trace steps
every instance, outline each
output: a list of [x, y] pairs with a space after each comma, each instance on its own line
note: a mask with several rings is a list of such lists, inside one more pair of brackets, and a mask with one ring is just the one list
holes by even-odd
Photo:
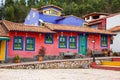
[[105, 62], [101, 62], [101, 65], [114, 66], [120, 66], [120, 61], [103, 61]]
[[112, 58], [112, 61], [120, 61], [120, 57], [118, 58]]
[[95, 62], [91, 63], [90, 67], [91, 66], [93, 68], [100, 69], [113, 70], [120, 71], [120, 57], [116, 57], [118, 58], [112, 58], [112, 61], [105, 61], [101, 62], [100, 66], [99, 64], [98, 66]]

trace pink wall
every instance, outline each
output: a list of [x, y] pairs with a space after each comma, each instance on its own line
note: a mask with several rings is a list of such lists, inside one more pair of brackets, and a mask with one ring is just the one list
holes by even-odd
[[[76, 32], [71, 32], [73, 33], [69, 32], [63, 32], [63, 35], [66, 36], [67, 36], [67, 40], [69, 39], [69, 36], [76, 36], [77, 40], [77, 48], [75, 49], [69, 49], [69, 41], [67, 41], [67, 47], [68, 48], [59, 48], [58, 43], [59, 39], [58, 39], [61, 34], [61, 32], [59, 32], [56, 34], [54, 34], [54, 43], [52, 44], [45, 44], [44, 41], [44, 34], [37, 33], [33, 33], [19, 32], [9, 32], [10, 37], [10, 41], [8, 43], [8, 57], [13, 57], [17, 54], [19, 54], [21, 58], [22, 57], [26, 57], [33, 58], [33, 56], [38, 54], [38, 52], [42, 45], [43, 46], [46, 48], [46, 52], [47, 54], [45, 55], [59, 55], [60, 52], [66, 52], [68, 51], [73, 52], [77, 52], [78, 54], [78, 33]], [[92, 36], [94, 35], [95, 37], [95, 42], [96, 40], [95, 45], [95, 49], [100, 49], [98, 50], [102, 49], [100, 45], [100, 35], [96, 34], [90, 34], [88, 36], [87, 44], [88, 43], [87, 47], [90, 49], [93, 49], [93, 45], [92, 40], [93, 39]], [[22, 36], [24, 39], [24, 43], [23, 50], [13, 50], [13, 42], [14, 36]], [[35, 51], [26, 51], [25, 49], [25, 45], [26, 37], [34, 37], [35, 39]], [[109, 36], [108, 44], [110, 43], [110, 38]], [[111, 45], [108, 45], [108, 47], [109, 46]], [[105, 48], [107, 47], [102, 47]], [[107, 48], [110, 49], [109, 47]]]
[[[56, 34], [54, 34], [54, 43], [52, 44], [45, 44], [44, 41], [44, 34], [32, 33], [19, 32], [15, 33], [16, 32], [11, 32], [9, 33], [10, 37], [10, 41], [8, 43], [8, 57], [14, 57], [16, 53], [17, 54], [18, 54], [22, 57], [34, 57], [32, 56], [38, 54], [38, 52], [42, 45], [43, 46], [46, 48], [46, 52], [47, 54], [45, 55], [59, 55], [59, 52], [68, 52], [66, 51], [74, 52], [78, 52], [78, 49], [69, 49], [68, 45], [69, 41], [67, 44], [67, 48], [57, 48], [59, 47], [58, 44], [59, 39], [58, 38], [60, 34], [61, 36], [61, 33], [59, 32]], [[17, 36], [22, 36], [24, 39], [24, 43], [23, 50], [13, 50], [13, 43], [14, 35]], [[36, 41], [35, 46], [35, 51], [26, 51], [25, 48], [25, 43], [27, 35], [29, 37], [34, 37], [35, 39], [35, 43]], [[69, 36], [71, 33], [67, 32], [65, 33], [63, 33], [63, 35], [68, 36], [67, 39], [69, 39]], [[76, 36], [77, 38], [78, 33], [75, 33], [73, 32], [72, 31], [72, 36]], [[78, 38], [76, 39], [78, 40]], [[78, 43], [78, 41], [76, 42]]]
[[[90, 35], [88, 35], [88, 47], [89, 49], [93, 50], [94, 48], [93, 46], [94, 46], [94, 44], [92, 43], [93, 38], [95, 40], [95, 48], [96, 50], [101, 50], [101, 49], [104, 49], [107, 48], [107, 49], [110, 49], [110, 36], [108, 36], [108, 47], [101, 47], [101, 35], [98, 34], [90, 34]], [[94, 38], [93, 37], [94, 37]]]

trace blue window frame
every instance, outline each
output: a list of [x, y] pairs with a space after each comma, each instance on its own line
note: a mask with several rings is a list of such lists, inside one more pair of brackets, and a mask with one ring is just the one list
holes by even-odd
[[59, 48], [67, 48], [67, 37], [65, 36], [60, 36], [59, 39]]
[[26, 40], [26, 50], [30, 51], [34, 51], [35, 49], [35, 38], [29, 37], [27, 37]]
[[14, 37], [13, 48], [15, 50], [23, 50], [23, 37], [17, 36]]
[[103, 47], [107, 47], [108, 45], [108, 39], [107, 35], [101, 35], [101, 46]]
[[53, 44], [53, 35], [51, 34], [45, 34], [45, 43], [48, 44]]
[[70, 37], [69, 38], [69, 48], [72, 49], [76, 49], [76, 37], [74, 36]]

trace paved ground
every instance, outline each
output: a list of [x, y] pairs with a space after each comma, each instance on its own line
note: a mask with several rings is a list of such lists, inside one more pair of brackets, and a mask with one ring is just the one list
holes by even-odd
[[37, 69], [31, 70], [27, 70], [9, 69], [11, 70], [7, 69], [0, 69], [0, 80], [120, 80], [120, 71], [112, 71], [108, 70], [92, 69], [43, 69], [35, 70]]

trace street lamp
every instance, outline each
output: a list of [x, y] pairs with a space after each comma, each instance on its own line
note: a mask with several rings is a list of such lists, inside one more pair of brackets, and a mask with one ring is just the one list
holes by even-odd
[[94, 35], [92, 39], [93, 47], [93, 53], [92, 51], [93, 58], [93, 62], [95, 62], [95, 57], [94, 53], [95, 49], [95, 42]]

